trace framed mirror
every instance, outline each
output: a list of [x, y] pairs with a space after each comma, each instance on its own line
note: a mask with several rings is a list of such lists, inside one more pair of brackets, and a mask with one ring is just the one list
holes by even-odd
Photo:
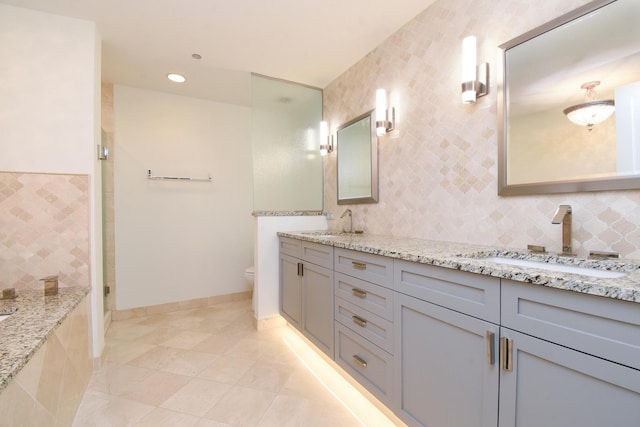
[[378, 203], [378, 154], [377, 139], [373, 111], [369, 111], [339, 127], [337, 131], [337, 204]]
[[[500, 46], [498, 111], [499, 123], [499, 163], [498, 192], [501, 196], [588, 191], [635, 189], [640, 188], [640, 23], [640, 3], [636, 0], [596, 0]], [[610, 109], [609, 116], [599, 115], [598, 110]], [[569, 117], [577, 114], [582, 117]]]

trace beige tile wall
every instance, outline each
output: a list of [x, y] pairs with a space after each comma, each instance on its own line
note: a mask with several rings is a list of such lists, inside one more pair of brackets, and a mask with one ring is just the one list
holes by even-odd
[[[324, 117], [333, 128], [374, 107], [376, 88], [386, 88], [397, 111], [397, 132], [379, 140], [380, 203], [341, 207], [336, 204], [336, 153], [325, 158], [325, 209], [338, 215], [348, 207], [354, 211], [354, 225], [373, 233], [523, 248], [528, 244], [546, 245], [549, 250], [560, 251], [561, 226], [551, 224], [551, 218], [558, 204], [571, 204], [574, 209], [574, 248], [580, 255], [592, 250], [612, 250], [633, 258], [640, 258], [640, 191], [603, 192], [502, 198], [497, 196], [497, 116], [495, 68], [499, 45], [522, 33], [587, 2], [583, 0], [439, 0], [324, 89]], [[463, 105], [460, 100], [461, 39], [472, 34], [478, 36], [478, 60], [490, 62], [492, 68], [490, 94], [473, 105]], [[342, 228], [341, 219], [329, 224], [333, 228]]]
[[43, 286], [39, 279], [51, 275], [59, 275], [59, 286], [90, 286], [89, 275], [89, 200], [88, 177], [84, 175], [65, 175], [29, 173], [0, 172], [0, 288], [8, 287], [37, 289]]

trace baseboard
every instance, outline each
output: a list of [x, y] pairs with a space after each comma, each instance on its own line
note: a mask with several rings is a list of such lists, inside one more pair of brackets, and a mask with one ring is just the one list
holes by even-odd
[[148, 306], [122, 310], [115, 310], [111, 311], [111, 317], [113, 321], [132, 319], [132, 318], [149, 316], [149, 315], [166, 313], [181, 310], [209, 306], [224, 303], [251, 299], [252, 295], [252, 291], [246, 291], [237, 293], [187, 300], [180, 301], [157, 305]]

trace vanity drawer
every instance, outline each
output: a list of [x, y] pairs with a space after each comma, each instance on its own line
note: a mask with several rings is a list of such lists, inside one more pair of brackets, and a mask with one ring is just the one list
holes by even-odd
[[640, 304], [636, 303], [546, 287], [503, 279], [502, 288], [502, 326], [627, 366], [640, 370]]
[[394, 268], [395, 274], [394, 286], [395, 290], [410, 296], [448, 308], [475, 317], [498, 324], [500, 320], [500, 279], [492, 277], [445, 268], [401, 260], [395, 260]]
[[393, 260], [384, 256], [376, 255], [340, 248], [335, 248], [335, 270], [342, 273], [383, 286], [388, 288], [392, 288], [393, 282]]
[[393, 354], [393, 323], [369, 312], [340, 298], [335, 298], [335, 319], [355, 332], [373, 343], [389, 353]]
[[295, 239], [283, 237], [279, 237], [279, 250], [281, 254], [286, 254], [292, 256], [296, 258], [301, 258], [302, 250], [302, 241]]
[[336, 296], [385, 319], [393, 321], [393, 290], [340, 273], [335, 273], [335, 294]]
[[393, 357], [389, 354], [372, 344], [338, 322], [336, 322], [336, 360], [338, 364], [363, 386], [384, 403], [390, 404], [392, 400], [390, 395], [393, 389]]
[[317, 243], [302, 241], [301, 250], [301, 258], [305, 261], [333, 270], [333, 263], [334, 257], [333, 250], [333, 246], [330, 246]]

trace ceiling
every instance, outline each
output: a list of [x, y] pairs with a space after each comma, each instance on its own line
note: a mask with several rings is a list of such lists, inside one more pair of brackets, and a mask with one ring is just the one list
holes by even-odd
[[[183, 0], [0, 0], [2, 3], [96, 22], [102, 41], [102, 81], [242, 105], [250, 105], [250, 73], [256, 73], [323, 88], [436, 0], [397, 0], [392, 4], [384, 0]], [[183, 84], [172, 83], [165, 77], [170, 71], [187, 76], [187, 82]], [[191, 58], [194, 53], [201, 55], [201, 59]]]

